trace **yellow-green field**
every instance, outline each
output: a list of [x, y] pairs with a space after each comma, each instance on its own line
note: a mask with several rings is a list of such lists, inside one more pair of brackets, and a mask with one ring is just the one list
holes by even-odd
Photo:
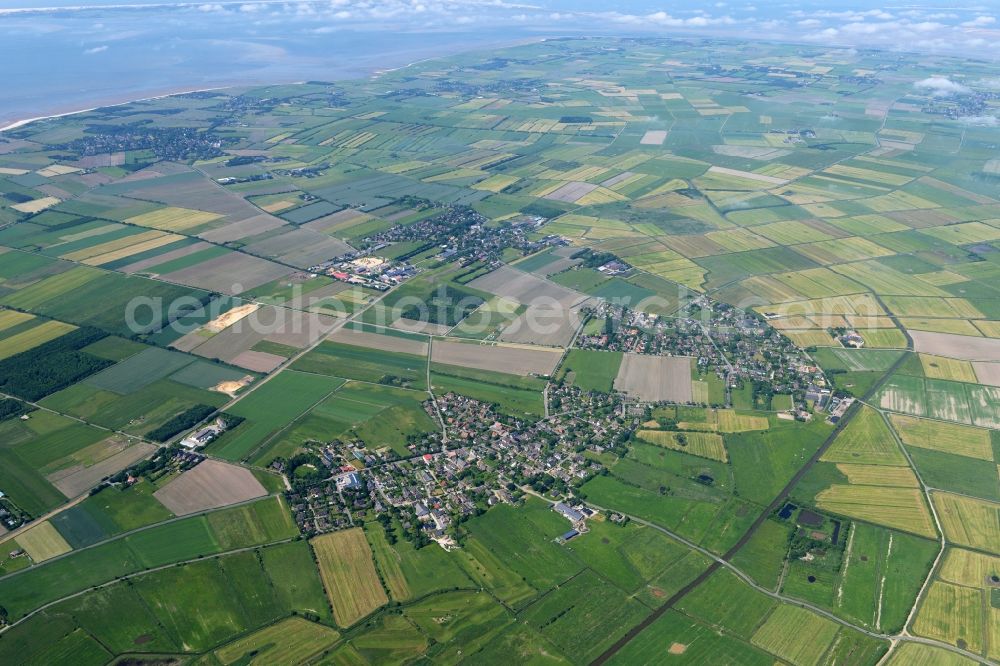
[[837, 437], [833, 444], [824, 454], [821, 459], [827, 462], [860, 463], [896, 466], [906, 466], [907, 462], [894, 437], [879, 412], [864, 405], [860, 412]]
[[818, 493], [816, 497], [816, 503], [819, 508], [846, 516], [928, 537], [936, 537], [936, 530], [920, 489], [891, 487], [836, 484]]
[[928, 378], [950, 380], [971, 383], [976, 383], [977, 379], [971, 363], [967, 361], [920, 353], [919, 357], [925, 374]]
[[930, 587], [920, 607], [912, 628], [916, 634], [940, 640], [979, 653], [983, 647], [983, 593], [978, 590], [936, 581]]
[[984, 587], [990, 584], [992, 576], [1000, 576], [1000, 557], [992, 556], [982, 553], [959, 548], [949, 548], [941, 564], [938, 576], [945, 581], [969, 587]]
[[684, 433], [654, 430], [638, 430], [637, 435], [640, 439], [656, 445], [723, 462], [728, 462], [728, 456], [721, 435], [707, 432], [688, 432]]
[[334, 644], [341, 636], [334, 629], [294, 616], [246, 636], [215, 651], [214, 656], [225, 666], [236, 663], [247, 664], [272, 664], [278, 666], [302, 664], [313, 656]]
[[847, 476], [850, 485], [868, 485], [917, 488], [919, 484], [914, 472], [909, 467], [895, 467], [880, 465], [854, 464], [847, 463], [837, 463], [838, 470]]
[[891, 414], [890, 420], [905, 445], [931, 449], [986, 460], [993, 460], [993, 452], [989, 430], [968, 426], [897, 414]]
[[131, 224], [172, 232], [183, 232], [208, 223], [220, 218], [218, 214], [204, 211], [175, 207], [168, 207], [130, 218], [126, 221]]
[[75, 329], [73, 325], [62, 322], [50, 320], [42, 323], [22, 332], [0, 341], [0, 360], [33, 348], [63, 335]]
[[339, 626], [348, 627], [389, 601], [375, 568], [369, 545], [360, 527], [319, 536], [310, 542], [315, 552], [322, 580]]
[[837, 634], [839, 625], [802, 608], [780, 604], [750, 639], [753, 644], [798, 666], [816, 666]]
[[46, 521], [29, 528], [29, 529], [17, 536], [17, 542], [28, 554], [36, 564], [71, 551], [71, 547], [50, 522]]
[[943, 492], [933, 492], [932, 498], [946, 536], [951, 542], [1000, 555], [1000, 504]]

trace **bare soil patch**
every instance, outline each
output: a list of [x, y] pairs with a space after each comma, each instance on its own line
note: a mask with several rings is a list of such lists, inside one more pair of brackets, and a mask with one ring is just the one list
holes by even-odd
[[432, 361], [439, 363], [526, 376], [531, 374], [544, 375], [551, 374], [561, 357], [562, 349], [549, 349], [504, 345], [487, 345], [445, 340], [435, 340], [432, 350]]
[[250, 500], [267, 495], [266, 491], [249, 469], [215, 460], [205, 460], [192, 469], [187, 471], [155, 492], [154, 496], [165, 506], [176, 515], [181, 516]]
[[691, 359], [687, 357], [654, 356], [626, 353], [623, 358], [618, 374], [614, 382], [614, 388], [642, 401], [657, 402], [664, 401], [682, 403], [692, 402], [691, 371]]
[[939, 333], [920, 331], [910, 331], [916, 351], [970, 361], [1000, 361], [1000, 339], [965, 336], [947, 333]]

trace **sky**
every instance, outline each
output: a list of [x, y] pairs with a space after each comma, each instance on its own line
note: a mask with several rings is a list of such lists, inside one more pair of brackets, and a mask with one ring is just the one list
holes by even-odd
[[873, 47], [1000, 58], [1000, 0], [951, 6], [943, 0], [920, 0], [892, 5], [830, 0], [729, 2], [576, 0], [326, 0], [308, 1], [260, 0], [183, 2], [178, 0], [0, 0], [0, 61], [5, 63], [5, 93], [0, 98], [0, 122], [169, 92], [222, 85], [342, 78], [365, 75], [379, 68], [401, 66], [418, 59], [547, 36], [588, 35], [702, 35], [741, 38], [762, 38], [826, 46]]

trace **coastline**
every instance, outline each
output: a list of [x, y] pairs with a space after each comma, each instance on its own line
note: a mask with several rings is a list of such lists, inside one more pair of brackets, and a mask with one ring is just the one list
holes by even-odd
[[[178, 95], [212, 91], [238, 87], [238, 85], [223, 85], [193, 89], [181, 89], [149, 96], [100, 104], [92, 107], [28, 118], [13, 121], [0, 128], [0, 133], [10, 131], [39, 121], [65, 117], [93, 111], [100, 109], [122, 106], [136, 102], [152, 101]], [[302, 83], [300, 80], [288, 83]]]
[[[241, 81], [198, 88], [170, 88], [140, 97], [126, 97], [127, 92], [110, 100], [106, 103], [100, 101], [92, 106], [65, 111], [58, 111], [50, 114], [6, 121], [0, 119], [0, 124], [7, 122], [0, 127], [0, 139], [5, 132], [12, 131], [36, 122], [70, 116], [102, 109], [126, 105], [131, 103], [155, 100], [178, 95], [246, 87], [256, 87], [272, 85], [290, 85], [306, 83], [304, 80], [269, 80], [254, 82]], [[438, 53], [397, 66], [385, 67], [375, 67], [370, 65], [364, 68], [364, 73], [358, 72], [358, 76], [336, 77], [338, 79], [366, 78], [375, 79], [386, 74], [408, 68], [432, 60], [477, 49], [473, 48]], [[484, 43], [478, 48], [485, 48], [545, 41], [548, 37], [537, 37]]]

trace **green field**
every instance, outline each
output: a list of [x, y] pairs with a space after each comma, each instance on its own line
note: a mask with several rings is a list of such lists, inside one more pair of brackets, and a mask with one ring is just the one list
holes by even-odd
[[229, 460], [237, 460], [253, 453], [257, 447], [264, 445], [273, 436], [310, 408], [343, 384], [343, 380], [323, 376], [291, 371], [285, 371], [230, 409], [230, 413], [245, 418], [244, 422], [211, 444], [210, 449], [214, 454]]
[[580, 388], [588, 391], [592, 390], [610, 393], [623, 356], [620, 352], [601, 352], [577, 349], [571, 349], [559, 369], [559, 377]]
[[385, 351], [326, 341], [294, 364], [293, 368], [302, 372], [315, 373], [374, 383], [378, 383], [386, 377], [397, 377], [404, 381], [407, 387], [417, 389], [426, 388], [426, 376], [427, 358], [416, 355]]

